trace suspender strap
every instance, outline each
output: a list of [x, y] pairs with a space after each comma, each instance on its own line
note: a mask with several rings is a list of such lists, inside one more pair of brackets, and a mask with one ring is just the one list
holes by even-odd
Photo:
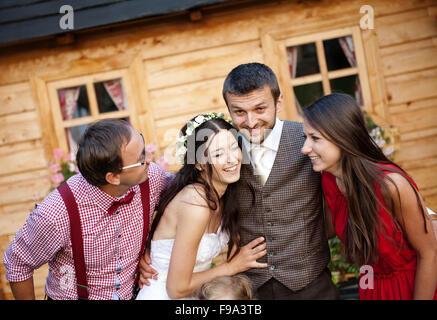
[[[73, 194], [67, 183], [65, 181], [57, 188], [66, 206], [70, 221], [70, 230], [74, 262], [77, 281], [77, 290], [79, 299], [88, 300], [88, 286], [86, 276], [86, 267], [85, 263], [82, 233], [80, 217], [78, 207]], [[150, 200], [149, 193], [150, 189], [149, 184], [149, 178], [144, 183], [140, 184], [142, 206], [143, 210], [143, 231], [141, 249], [139, 256], [140, 260], [144, 252], [149, 229], [150, 220], [149, 216], [150, 208]], [[135, 283], [137, 283], [139, 278], [138, 267], [137, 271]]]
[[[146, 181], [139, 185], [140, 186], [141, 194], [141, 198], [143, 210], [143, 228], [142, 243], [140, 252], [139, 257], [141, 259], [143, 254], [144, 254], [146, 242], [149, 230], [150, 218], [149, 214], [150, 210], [150, 198], [149, 194], [150, 190], [149, 183], [149, 179], [146, 180]], [[138, 281], [139, 277], [138, 266], [137, 268], [137, 273], [135, 281], [136, 284]]]
[[77, 290], [79, 299], [88, 299], [88, 286], [86, 276], [86, 268], [84, 256], [84, 251], [82, 234], [81, 223], [78, 207], [73, 194], [67, 183], [65, 181], [57, 188], [66, 206], [68, 212], [70, 223], [70, 232], [72, 245], [73, 257], [77, 281]]

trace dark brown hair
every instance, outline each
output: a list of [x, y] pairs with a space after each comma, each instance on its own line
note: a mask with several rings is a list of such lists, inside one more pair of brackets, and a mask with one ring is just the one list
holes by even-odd
[[[379, 217], [379, 206], [383, 207], [390, 215], [398, 231], [403, 232], [401, 227], [394, 215], [394, 200], [386, 180], [396, 188], [399, 204], [401, 200], [398, 188], [391, 178], [386, 175], [380, 175], [383, 170], [406, 175], [400, 167], [388, 159], [369, 134], [366, 127], [363, 114], [360, 108], [352, 97], [345, 94], [336, 93], [322, 97], [304, 110], [304, 118], [313, 128], [317, 130], [327, 139], [341, 149], [341, 156], [340, 161], [342, 177], [346, 192], [348, 218], [345, 233], [345, 257], [357, 265], [376, 263], [378, 258], [378, 232], [382, 230]], [[412, 183], [407, 179], [414, 191], [424, 219], [425, 232], [427, 232], [425, 214], [418, 192]], [[378, 200], [375, 184], [380, 185], [381, 194], [385, 203]], [[395, 165], [397, 169], [391, 168], [383, 164]], [[392, 238], [394, 235], [384, 235]]]
[[[235, 255], [239, 251], [238, 228], [238, 211], [235, 205], [236, 201], [235, 183], [229, 184], [220, 201], [219, 196], [212, 183], [212, 173], [214, 169], [212, 165], [208, 162], [201, 165], [206, 174], [207, 179], [205, 180], [195, 165], [203, 159], [192, 158], [190, 157], [206, 156], [206, 142], [210, 139], [222, 129], [228, 130], [233, 133], [237, 140], [235, 128], [228, 122], [220, 118], [216, 118], [205, 122], [195, 129], [192, 134], [188, 136], [188, 152], [186, 152], [182, 168], [177, 172], [171, 186], [164, 192], [155, 217], [152, 223], [147, 245], [149, 247], [155, 231], [163, 215], [166, 208], [173, 198], [186, 186], [192, 184], [199, 184], [203, 187], [205, 196], [204, 197], [210, 209], [214, 211], [220, 206], [220, 213], [222, 225], [222, 230], [228, 232], [230, 239], [228, 253], [228, 259], [234, 245], [238, 246]], [[186, 135], [187, 124], [181, 130], [181, 135]], [[193, 121], [196, 117], [190, 120]], [[241, 146], [239, 142], [240, 150]]]
[[121, 148], [127, 144], [130, 140], [132, 135], [132, 128], [127, 121], [119, 119], [104, 119], [91, 124], [86, 130], [79, 141], [76, 159], [79, 170], [83, 177], [91, 184], [97, 186], [107, 185], [106, 176], [107, 172], [117, 173], [121, 173], [123, 164], [121, 154]]
[[259, 63], [249, 63], [245, 64], [242, 64], [234, 68], [227, 76], [224, 82], [222, 93], [224, 99], [227, 105], [227, 94], [244, 95], [256, 90], [261, 89], [267, 85], [270, 89], [276, 106], [276, 104], [280, 95], [280, 90], [276, 76], [272, 70], [266, 65]]

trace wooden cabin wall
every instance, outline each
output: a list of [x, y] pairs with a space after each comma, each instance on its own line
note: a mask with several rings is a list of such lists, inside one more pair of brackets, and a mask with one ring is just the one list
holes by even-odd
[[[78, 35], [75, 43], [65, 46], [55, 46], [52, 41], [40, 42], [36, 45], [22, 45], [0, 49], [0, 255], [5, 250], [37, 201], [41, 201], [51, 188], [47, 166], [53, 148], [57, 147], [51, 136], [50, 114], [44, 84], [51, 81], [120, 69], [131, 69], [140, 105], [138, 115], [141, 131], [147, 132], [148, 142], [158, 141], [161, 154], [172, 151], [170, 145], [186, 120], [202, 111], [227, 111], [220, 92], [224, 78], [232, 68], [241, 63], [257, 61], [266, 62], [273, 58], [267, 48], [263, 47], [262, 34], [271, 27], [285, 25], [303, 29], [302, 25], [320, 23], [325, 28], [335, 28], [339, 25], [359, 25], [360, 18], [359, 7], [370, 4], [375, 10], [375, 30], [363, 31], [363, 42], [371, 39], [364, 48], [368, 61], [368, 76], [371, 83], [381, 82], [372, 87], [372, 99], [379, 102], [386, 111], [386, 121], [399, 129], [400, 145], [395, 160], [406, 169], [417, 182], [428, 206], [437, 211], [437, 98], [437, 6], [435, 1], [404, 0], [398, 1], [327, 1], [274, 1], [267, 3], [258, 2], [237, 8], [225, 8], [204, 14], [201, 21], [191, 22], [186, 16]], [[47, 266], [35, 273], [35, 287], [38, 300], [43, 298]], [[4, 276], [4, 266], [0, 264], [0, 285], [5, 298], [13, 298]], [[371, 59], [368, 50], [375, 50]]]

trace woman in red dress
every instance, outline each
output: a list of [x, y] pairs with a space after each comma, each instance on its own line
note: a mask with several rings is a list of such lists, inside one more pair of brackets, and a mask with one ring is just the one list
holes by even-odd
[[348, 260], [361, 268], [360, 299], [437, 299], [437, 243], [430, 218], [415, 183], [400, 167], [389, 160], [369, 135], [365, 125], [363, 114], [353, 98], [344, 94], [331, 94], [320, 99], [304, 110], [304, 132], [306, 139], [302, 152], [310, 157], [314, 170], [322, 173], [322, 183], [328, 210], [326, 217], [328, 229], [333, 228], [344, 245], [344, 254]]

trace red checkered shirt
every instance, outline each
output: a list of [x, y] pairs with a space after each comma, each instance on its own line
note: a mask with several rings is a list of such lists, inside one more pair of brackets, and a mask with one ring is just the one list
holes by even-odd
[[[89, 299], [112, 299], [116, 297], [123, 299], [131, 299], [142, 241], [143, 225], [143, 214], [140, 189], [138, 185], [129, 189], [126, 194], [133, 190], [136, 194], [130, 203], [120, 206], [114, 215], [107, 214], [109, 207], [116, 199], [87, 182], [80, 173], [67, 180], [75, 197], [81, 218], [87, 278], [89, 289]], [[49, 272], [45, 288], [47, 295], [53, 299], [77, 299], [76, 277], [73, 260], [69, 218], [65, 205], [56, 188], [41, 203], [37, 205], [4, 254], [4, 263], [6, 271], [6, 279], [10, 282], [21, 282], [33, 276], [34, 270], [47, 263], [49, 264]], [[159, 202], [162, 191], [166, 189], [172, 180], [173, 175], [162, 170], [156, 164], [150, 163], [148, 171], [150, 190], [150, 219]]]

